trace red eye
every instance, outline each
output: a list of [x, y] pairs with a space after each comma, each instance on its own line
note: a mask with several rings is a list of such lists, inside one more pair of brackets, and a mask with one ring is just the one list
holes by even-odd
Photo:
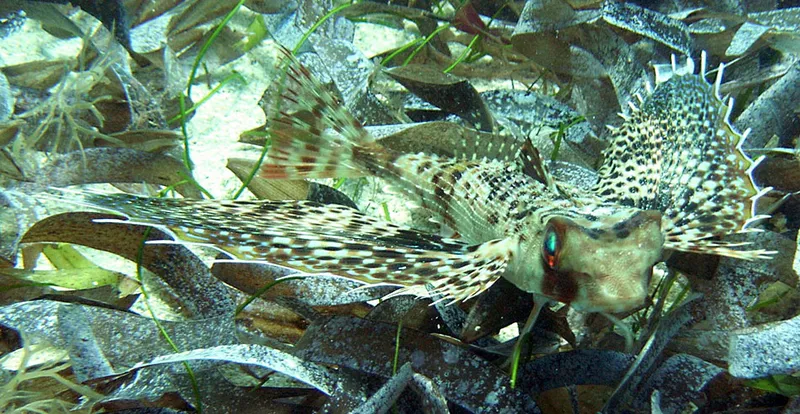
[[543, 241], [542, 252], [545, 263], [551, 268], [556, 268], [558, 255], [561, 246], [558, 234], [551, 226], [546, 232]]

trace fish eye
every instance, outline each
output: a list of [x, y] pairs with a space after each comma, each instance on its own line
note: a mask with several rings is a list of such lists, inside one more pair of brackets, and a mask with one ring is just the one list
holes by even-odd
[[543, 241], [542, 252], [544, 260], [550, 268], [555, 268], [557, 264], [557, 261], [560, 248], [560, 242], [558, 234], [553, 227], [551, 227], [546, 230]]

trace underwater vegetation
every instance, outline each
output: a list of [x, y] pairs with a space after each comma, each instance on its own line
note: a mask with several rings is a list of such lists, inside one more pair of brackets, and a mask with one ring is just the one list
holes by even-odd
[[0, 412], [419, 412], [788, 413], [800, 411], [800, 141], [800, 7], [788, 1], [624, 2], [589, 0], [363, 2], [307, 1], [11, 1], [0, 7]]

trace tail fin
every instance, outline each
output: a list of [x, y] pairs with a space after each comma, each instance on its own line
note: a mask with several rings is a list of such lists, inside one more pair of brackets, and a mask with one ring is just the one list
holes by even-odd
[[274, 101], [269, 115], [272, 144], [266, 161], [261, 170], [261, 175], [266, 178], [277, 179], [355, 177], [369, 174], [369, 159], [379, 158], [384, 149], [380, 147], [357, 120], [311, 74], [287, 49], [281, 49], [284, 55], [280, 78], [273, 85], [278, 95]]

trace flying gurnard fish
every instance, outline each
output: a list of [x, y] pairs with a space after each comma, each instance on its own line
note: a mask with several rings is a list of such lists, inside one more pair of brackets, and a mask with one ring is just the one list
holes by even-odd
[[[706, 83], [705, 56], [698, 76], [691, 60], [680, 66], [673, 60], [671, 70], [657, 71], [656, 83], [613, 131], [596, 186], [588, 191], [554, 180], [529, 142], [494, 149], [495, 157], [442, 156], [423, 153], [402, 153], [382, 146], [289, 52], [284, 52], [284, 76], [277, 82], [281, 92], [270, 117], [272, 144], [260, 176], [270, 179], [287, 179], [378, 176], [461, 235], [459, 239], [446, 238], [386, 222], [344, 206], [298, 201], [228, 201], [148, 198], [127, 195], [85, 194], [84, 202], [125, 215], [131, 222], [170, 230], [179, 241], [212, 245], [240, 260], [269, 262], [309, 272], [326, 272], [367, 282], [405, 286], [392, 294], [438, 295], [454, 302], [478, 295], [502, 276], [522, 290], [570, 305], [578, 311], [612, 313], [627, 311], [644, 304], [653, 267], [670, 251], [696, 252], [751, 260], [770, 256], [765, 250], [741, 250], [742, 245], [718, 240], [723, 236], [747, 230], [755, 219], [755, 202], [760, 193], [750, 177], [754, 163], [740, 150], [744, 136], [734, 131], [728, 121], [732, 103], [719, 97], [722, 66], [713, 85]], [[465, 142], [465, 148], [486, 146], [480, 142]]]

